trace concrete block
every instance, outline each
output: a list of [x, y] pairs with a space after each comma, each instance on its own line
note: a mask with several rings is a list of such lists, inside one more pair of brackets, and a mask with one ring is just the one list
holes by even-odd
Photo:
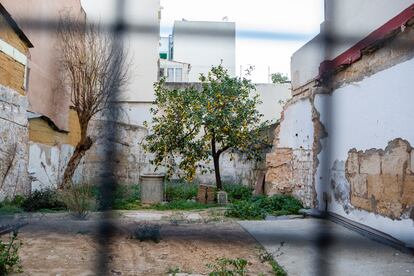
[[379, 152], [374, 152], [368, 153], [368, 152], [365, 154], [361, 154], [360, 157], [360, 173], [365, 173], [371, 175], [379, 175], [381, 172], [381, 156]]

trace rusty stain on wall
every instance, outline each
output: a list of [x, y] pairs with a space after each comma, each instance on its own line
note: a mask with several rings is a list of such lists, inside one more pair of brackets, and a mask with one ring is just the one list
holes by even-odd
[[398, 138], [389, 142], [388, 146], [384, 150], [380, 149], [373, 149], [365, 151], [357, 151], [355, 148], [349, 151], [345, 169], [345, 174], [350, 186], [350, 193], [351, 205], [357, 208], [392, 218], [393, 219], [399, 219], [405, 217], [412, 217], [412, 211], [414, 203], [414, 152], [408, 141]]

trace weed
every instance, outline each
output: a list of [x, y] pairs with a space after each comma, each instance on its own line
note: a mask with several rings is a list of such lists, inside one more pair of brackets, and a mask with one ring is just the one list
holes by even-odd
[[228, 198], [229, 202], [233, 202], [241, 200], [249, 200], [252, 196], [253, 189], [250, 187], [242, 185], [236, 184], [224, 184], [224, 191], [226, 191], [228, 195]]
[[32, 194], [23, 201], [21, 205], [25, 211], [30, 212], [38, 211], [42, 209], [57, 210], [64, 210], [67, 208], [60, 198], [56, 190], [50, 189], [42, 189], [44, 190], [39, 190], [32, 192]]
[[169, 201], [186, 200], [190, 200], [194, 199], [197, 195], [198, 187], [198, 185], [194, 183], [181, 182], [177, 183], [172, 182], [168, 182], [167, 184], [166, 182], [166, 200]]
[[237, 201], [230, 205], [230, 209], [226, 212], [226, 216], [235, 217], [241, 219], [264, 219], [267, 214], [280, 215], [297, 214], [302, 207], [302, 204], [298, 200], [291, 196], [287, 195], [275, 195], [270, 197], [262, 196], [256, 196], [252, 197], [248, 200]]
[[134, 185], [118, 185], [114, 194], [113, 209], [122, 210], [133, 210], [140, 209], [140, 185], [136, 184], [132, 184]]
[[247, 260], [239, 258], [235, 259], [223, 258], [218, 258], [220, 259], [216, 259], [216, 262], [212, 264], [207, 264], [207, 267], [212, 270], [209, 274], [209, 276], [233, 276], [237, 275], [242, 276], [246, 275], [247, 272], [246, 267], [248, 264]]
[[22, 267], [20, 262], [20, 258], [18, 254], [18, 251], [21, 246], [21, 242], [17, 238], [18, 234], [16, 230], [10, 236], [8, 243], [4, 243], [1, 239], [0, 242], [0, 275], [7, 275], [14, 272], [22, 272]]
[[60, 196], [62, 200], [65, 204], [69, 211], [71, 211], [77, 218], [81, 219], [85, 219], [90, 211], [94, 210], [96, 207], [96, 200], [93, 195], [92, 186], [85, 184], [74, 185], [72, 184], [69, 188], [63, 191]]
[[180, 268], [178, 267], [170, 267], [169, 269], [168, 267], [167, 274], [174, 276], [178, 273], [180, 273]]
[[165, 210], [189, 210], [204, 209], [214, 207], [217, 205], [213, 204], [205, 204], [190, 200], [177, 200], [165, 203], [161, 203], [153, 205], [149, 208], [162, 211]]

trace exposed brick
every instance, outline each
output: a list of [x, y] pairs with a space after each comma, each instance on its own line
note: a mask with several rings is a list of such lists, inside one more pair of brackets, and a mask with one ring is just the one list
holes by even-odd
[[414, 174], [414, 151], [412, 148], [411, 152], [410, 157], [411, 155], [410, 162], [410, 166], [409, 168], [412, 174]]
[[373, 196], [376, 200], [380, 200], [383, 198], [384, 190], [384, 185], [382, 177], [379, 175], [368, 175], [367, 178], [368, 194], [368, 198], [372, 198]]
[[351, 190], [353, 194], [359, 197], [367, 198], [367, 175], [365, 174], [357, 174], [355, 175], [350, 177], [348, 180], [350, 182], [351, 186]]
[[402, 198], [401, 202], [404, 204], [409, 205], [414, 205], [414, 174], [412, 175], [405, 175], [403, 186]]
[[402, 176], [405, 171], [405, 166], [407, 166], [409, 157], [409, 152], [411, 149], [410, 145], [405, 141], [401, 139], [396, 139], [389, 143], [385, 151], [382, 161], [382, 173], [392, 175], [398, 175]]
[[369, 211], [372, 211], [372, 207], [371, 200], [364, 198], [359, 197], [354, 195], [351, 195], [351, 203], [354, 207], [362, 209]]
[[377, 203], [376, 209], [378, 214], [379, 214], [393, 218], [393, 219], [401, 217], [403, 209], [402, 203], [396, 202], [381, 201]]
[[381, 156], [379, 152], [373, 152], [369, 153], [367, 152], [366, 154], [360, 155], [360, 173], [364, 173], [372, 175], [377, 175], [381, 173]]
[[358, 152], [355, 150], [351, 150], [348, 154], [348, 158], [346, 162], [346, 170], [347, 174], [355, 174], [359, 173], [359, 163]]
[[284, 148], [277, 148], [275, 151], [267, 155], [266, 160], [267, 166], [270, 167], [278, 167], [285, 164], [290, 163], [292, 162], [293, 158], [293, 153], [292, 149]]
[[391, 202], [399, 202], [401, 198], [402, 188], [402, 177], [398, 175], [381, 175], [382, 178], [384, 186], [384, 193], [382, 199]]

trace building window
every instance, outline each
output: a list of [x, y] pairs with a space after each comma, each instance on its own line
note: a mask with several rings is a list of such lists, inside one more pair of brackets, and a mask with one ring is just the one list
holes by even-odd
[[167, 82], [174, 82], [174, 68], [168, 68], [167, 71]]
[[176, 68], [175, 71], [175, 82], [182, 82], [182, 69], [180, 68]]

